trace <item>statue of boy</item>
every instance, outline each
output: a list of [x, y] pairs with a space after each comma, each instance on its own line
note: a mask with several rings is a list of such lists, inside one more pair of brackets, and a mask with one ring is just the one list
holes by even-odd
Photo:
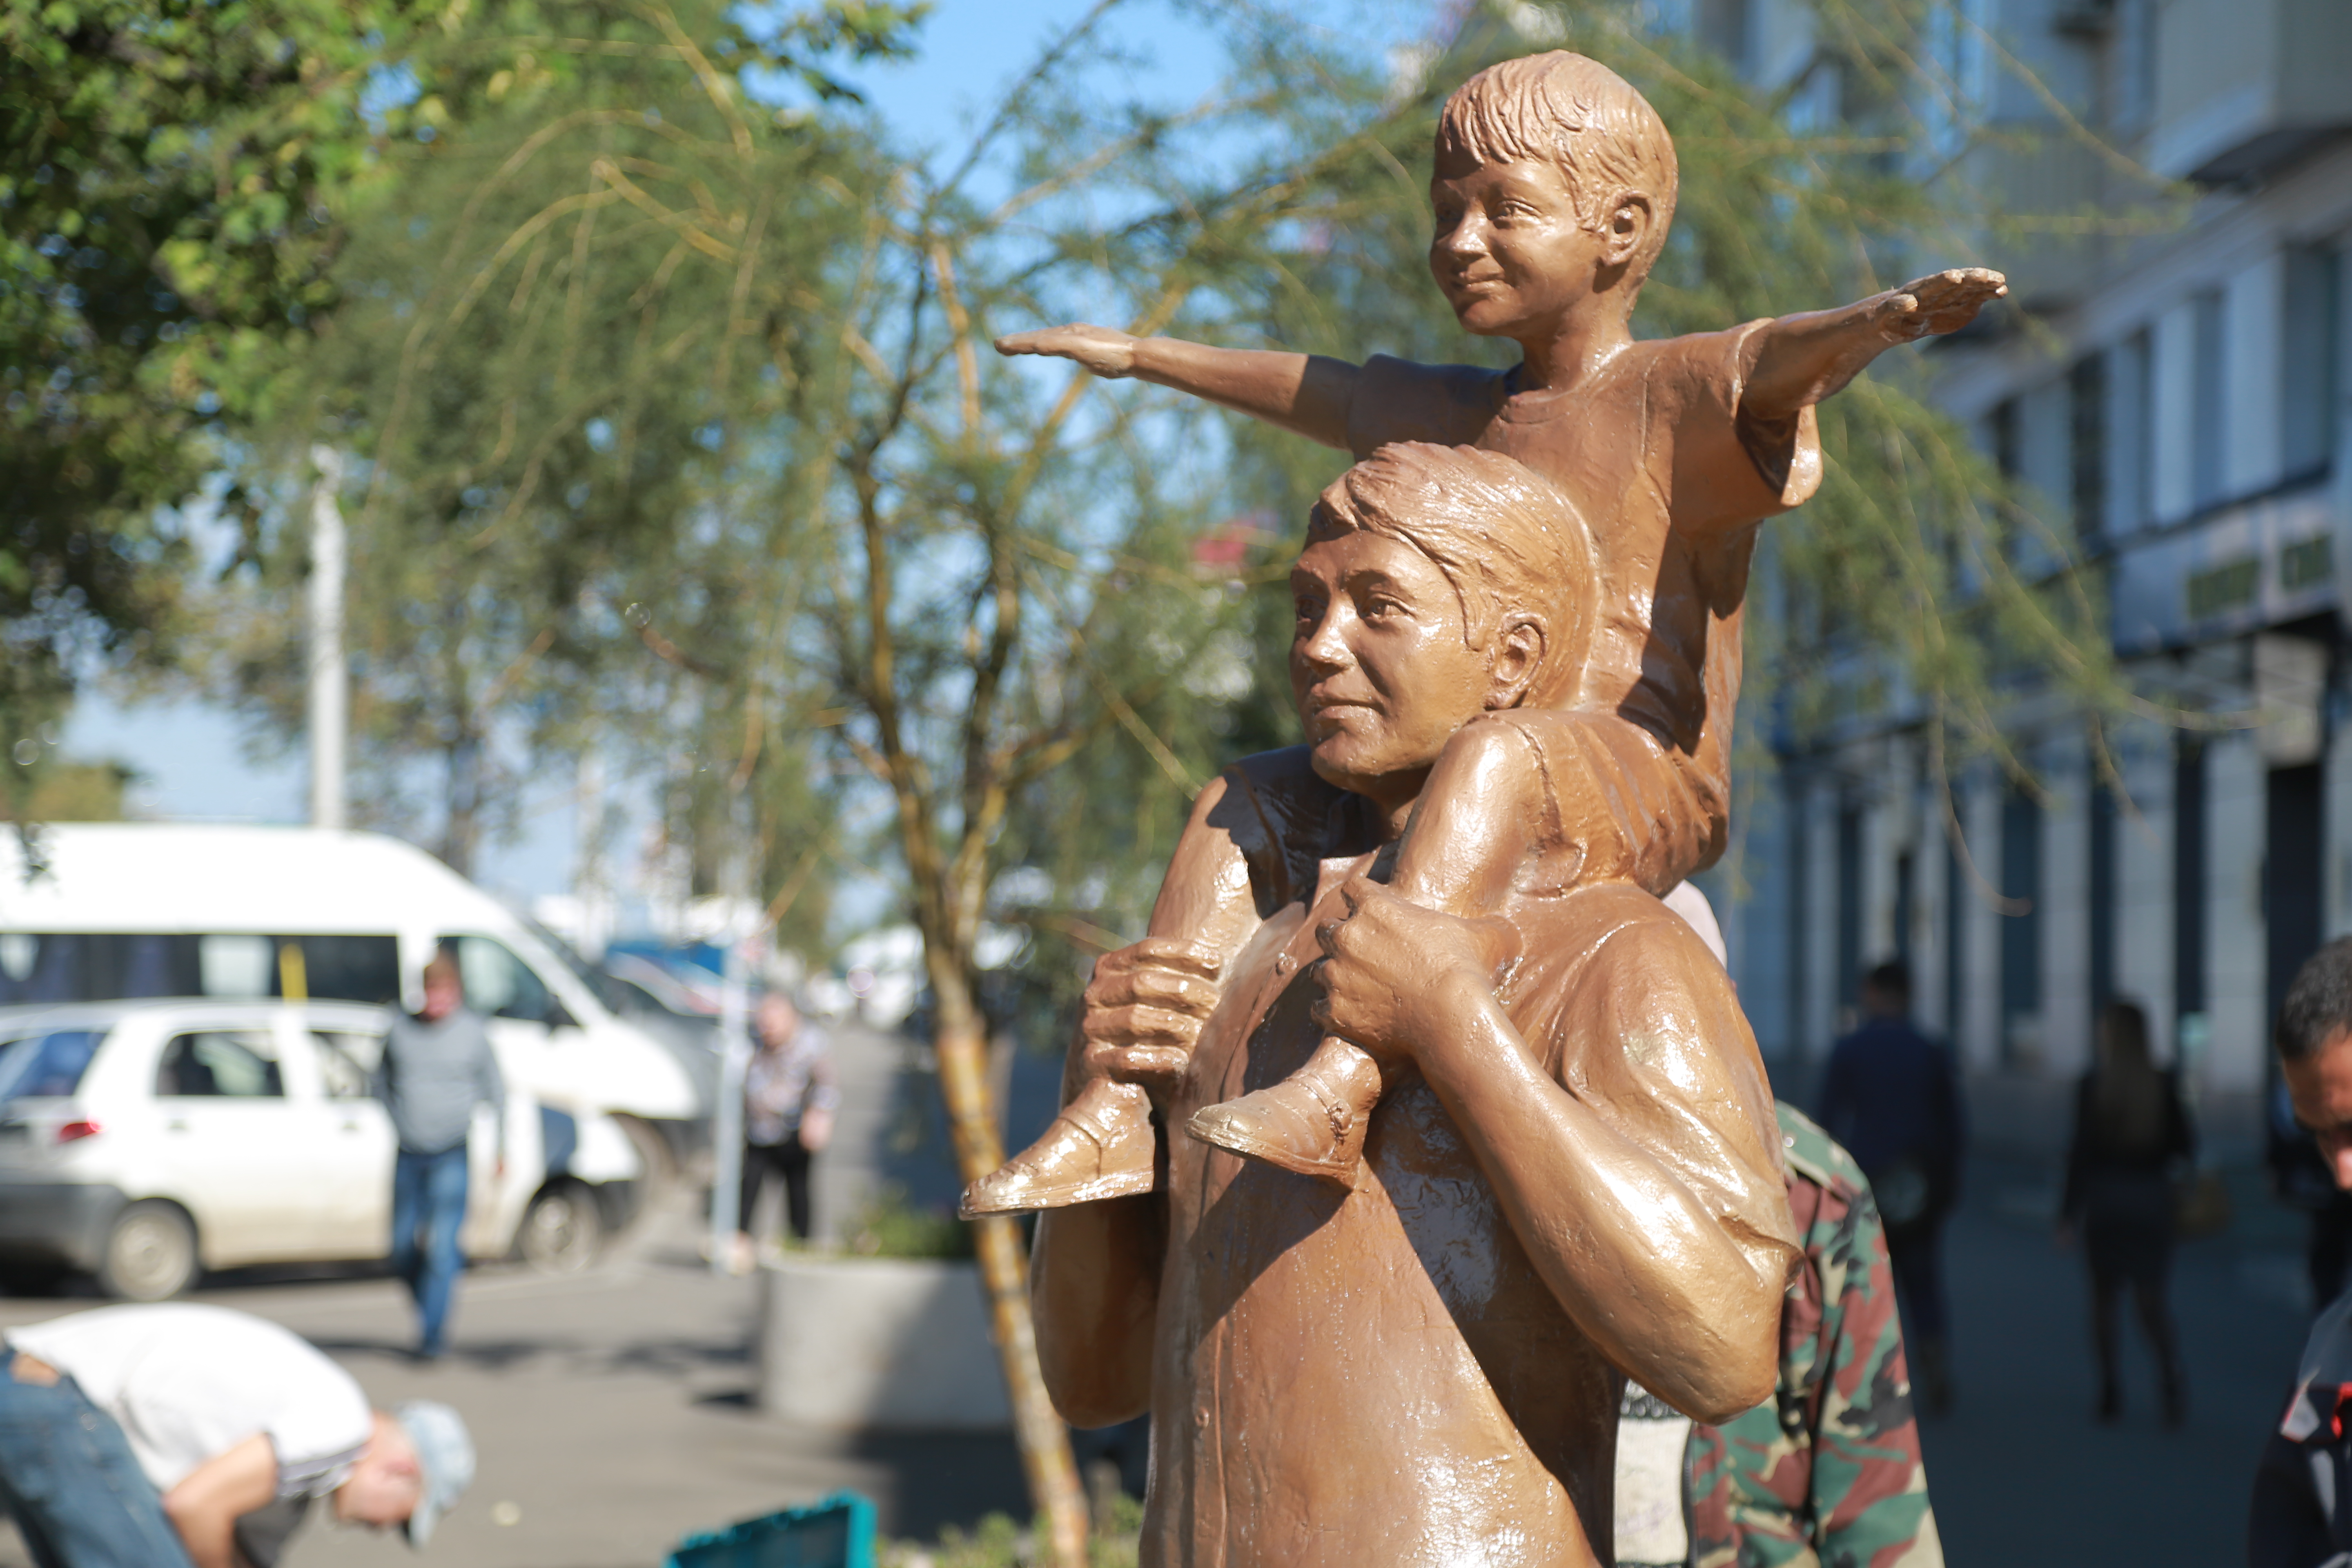
[[[1390, 878], [1399, 895], [1464, 916], [1490, 913], [1507, 889], [1565, 888], [1621, 876], [1658, 895], [1717, 858], [1725, 840], [1731, 721], [1740, 677], [1740, 612], [1759, 521], [1808, 500], [1822, 475], [1814, 408], [1890, 346], [1958, 329], [2007, 289], [2000, 274], [1978, 268], [1940, 272], [1843, 308], [1668, 340], [1634, 341], [1628, 326], [1638, 291], [1666, 238], [1677, 189], [1674, 145], [1653, 107], [1616, 74], [1581, 55], [1556, 52], [1503, 62], [1474, 76], [1444, 105], [1435, 137], [1432, 272], [1466, 329], [1518, 342], [1524, 360], [1507, 372], [1227, 349], [1079, 325], [1012, 335], [1000, 352], [1066, 356], [1102, 376], [1134, 376], [1195, 394], [1362, 458], [1394, 440], [1471, 445], [1513, 456], [1559, 488], [1592, 531], [1601, 587], [1591, 648], [1574, 688], [1549, 703], [1515, 696], [1518, 723], [1468, 726], [1435, 769]], [[1217, 984], [1247, 903], [1238, 849], [1207, 837], [1172, 868], [1145, 942], [1105, 960], [1103, 977], [1144, 992], [1125, 1071], [1091, 1082], [1045, 1136], [966, 1194], [969, 1214], [1036, 1209], [1150, 1190], [1158, 1176], [1148, 1091], [1181, 1071], [1181, 1053], [1153, 1046], [1166, 996]], [[1192, 1135], [1304, 1173], [1350, 1182], [1370, 1116], [1385, 1085], [1370, 1057], [1335, 1037], [1292, 1079], [1192, 1118]], [[1305, 713], [1310, 736], [1345, 713]]]
[[[1169, 1139], [1160, 1191], [1052, 1209], [1040, 1218], [1031, 1278], [1040, 1358], [1056, 1407], [1089, 1426], [1151, 1413], [1153, 1468], [1140, 1560], [1155, 1568], [1333, 1568], [1476, 1563], [1591, 1566], [1611, 1562], [1613, 1433], [1625, 1374], [1700, 1421], [1720, 1421], [1757, 1405], [1774, 1386], [1782, 1292], [1798, 1257], [1769, 1089], [1728, 976], [1685, 921], [1622, 877], [1504, 895], [1496, 920], [1467, 920], [1411, 903], [1365, 874], [1403, 831], [1439, 758], [1465, 724], [1517, 725], [1517, 697], [1573, 680], [1584, 663], [1578, 628], [1595, 588], [1589, 542], [1563, 496], [1515, 459], [1475, 448], [1395, 443], [1352, 468], [1322, 496], [1294, 572], [1293, 689], [1314, 743], [1238, 763], [1205, 791], [1168, 878], [1180, 887], [1206, 843], [1237, 847], [1245, 891], [1223, 985], [1136, 990], [1148, 967], [1108, 972], [1091, 992], [1067, 1086], [1081, 1101], [1131, 1047], [1139, 1009], [1186, 1063], [1163, 1102], [1179, 1118], [1294, 1071], [1328, 1031], [1354, 1040], [1389, 1083], [1352, 1187], [1312, 1181], [1195, 1139]], [[1516, 927], [1519, 956], [1498, 984], [1490, 926]], [[1316, 795], [1308, 764], [1346, 787]]]

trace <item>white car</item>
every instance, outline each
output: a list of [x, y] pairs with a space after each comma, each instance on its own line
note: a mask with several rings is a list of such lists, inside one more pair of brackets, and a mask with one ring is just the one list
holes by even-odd
[[[180, 1293], [205, 1269], [286, 1261], [382, 1259], [389, 1253], [394, 1139], [384, 1108], [369, 1095], [369, 1076], [381, 1052], [388, 1014], [365, 1005], [169, 999], [0, 1009], [0, 1260], [26, 1270], [88, 1270], [110, 1297], [152, 1301]], [[476, 1258], [520, 1253], [540, 1268], [581, 1268], [633, 1206], [642, 1166], [631, 1140], [607, 1115], [558, 1111], [509, 1087], [503, 1176], [498, 1175], [495, 1119], [478, 1111], [471, 1142], [473, 1179], [464, 1244]]]

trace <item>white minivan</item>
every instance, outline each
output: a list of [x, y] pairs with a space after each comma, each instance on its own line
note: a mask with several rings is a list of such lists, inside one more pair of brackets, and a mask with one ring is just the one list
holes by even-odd
[[644, 1153], [665, 1163], [694, 1142], [688, 1130], [699, 1110], [691, 1081], [675, 1057], [647, 1033], [613, 1015], [584, 978], [505, 907], [419, 848], [382, 834], [299, 827], [159, 824], [63, 824], [38, 827], [29, 838], [0, 831], [0, 1006], [167, 997], [331, 999], [413, 1008], [421, 1003], [421, 969], [440, 944], [456, 949], [469, 1005], [485, 1016], [509, 1081], [559, 1110], [611, 1114], [631, 1127]]

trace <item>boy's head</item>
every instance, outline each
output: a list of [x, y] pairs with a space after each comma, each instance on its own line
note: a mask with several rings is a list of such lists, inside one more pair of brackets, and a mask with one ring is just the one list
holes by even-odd
[[[1612, 289], [1627, 310], [1665, 242], [1676, 199], [1677, 166], [1671, 136], [1652, 105], [1622, 78], [1589, 58], [1560, 50], [1504, 61], [1477, 73], [1456, 90], [1443, 107], [1434, 140], [1438, 185], [1474, 168], [1508, 164], [1545, 166], [1558, 173], [1579, 230], [1605, 237], [1632, 195], [1643, 221]], [[1438, 192], [1442, 250], [1447, 195]], [[1441, 286], [1448, 286], [1440, 253], [1433, 251]]]

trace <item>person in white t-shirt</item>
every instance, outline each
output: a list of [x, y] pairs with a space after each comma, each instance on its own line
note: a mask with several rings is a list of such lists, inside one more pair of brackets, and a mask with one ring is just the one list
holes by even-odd
[[474, 1451], [461, 1419], [445, 1405], [417, 1401], [391, 1413], [373, 1410], [352, 1376], [290, 1331], [250, 1315], [210, 1305], [164, 1304], [104, 1308], [7, 1331], [0, 1382], [0, 1497], [40, 1568], [269, 1568], [314, 1500], [327, 1498], [336, 1521], [383, 1529], [398, 1525], [418, 1547], [473, 1477]]

